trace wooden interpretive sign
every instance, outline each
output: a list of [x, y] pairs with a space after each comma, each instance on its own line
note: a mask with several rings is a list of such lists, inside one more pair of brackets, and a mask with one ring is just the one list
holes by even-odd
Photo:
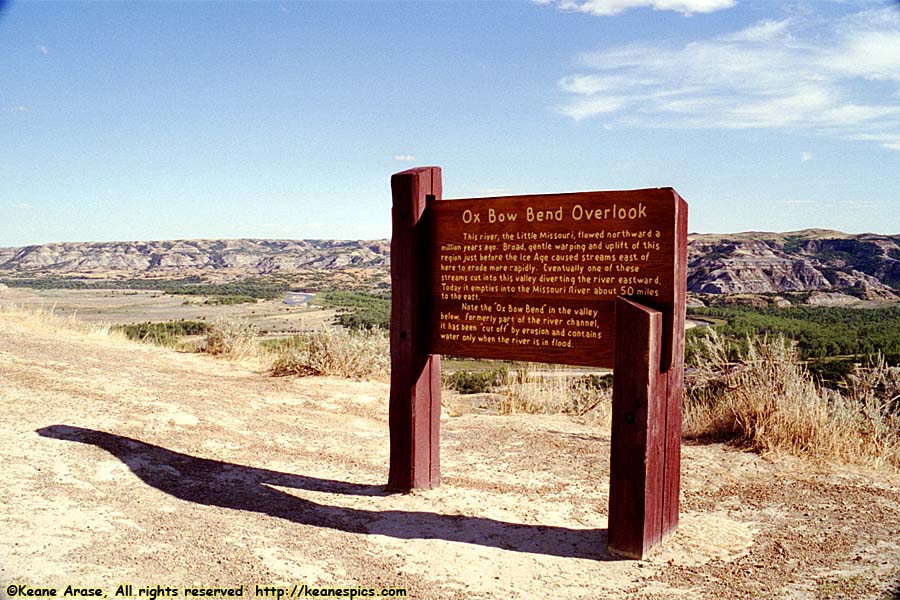
[[430, 207], [431, 246], [430, 253], [433, 353], [606, 367], [614, 366], [615, 298], [623, 295], [671, 316], [676, 294], [674, 254], [676, 217], [681, 200], [671, 188], [616, 192], [600, 192], [442, 201]]
[[687, 204], [670, 188], [607, 192], [593, 192], [442, 201], [440, 168], [422, 167], [395, 174], [391, 179], [393, 199], [390, 428], [391, 452], [388, 488], [397, 491], [437, 487], [440, 480], [440, 354], [614, 368], [608, 551], [623, 557], [642, 558], [677, 528], [679, 511], [681, 422], [687, 251]]

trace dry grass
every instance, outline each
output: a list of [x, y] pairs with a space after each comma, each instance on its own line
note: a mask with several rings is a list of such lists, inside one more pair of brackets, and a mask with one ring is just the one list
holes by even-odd
[[0, 318], [8, 322], [16, 324], [27, 330], [33, 330], [58, 334], [75, 334], [86, 338], [126, 340], [125, 335], [106, 323], [91, 323], [78, 320], [76, 313], [67, 317], [56, 314], [55, 307], [46, 308], [4, 303], [0, 305]]
[[317, 331], [294, 336], [284, 347], [278, 350], [271, 368], [272, 374], [277, 376], [292, 375], [325, 375], [357, 379], [385, 380], [390, 376], [390, 351], [388, 338], [382, 330], [360, 330], [356, 331], [339, 328], [324, 328]]
[[236, 360], [241, 360], [253, 357], [258, 355], [258, 347], [257, 338], [259, 331], [254, 325], [245, 320], [233, 317], [220, 317], [213, 321], [206, 337], [206, 342], [202, 349], [206, 353], [216, 356], [220, 356]]
[[560, 367], [549, 372], [536, 369], [520, 369], [508, 375], [507, 380], [497, 391], [506, 395], [500, 406], [501, 414], [529, 413], [546, 414], [560, 413], [567, 414], [584, 415], [589, 413], [600, 420], [608, 423], [611, 416], [611, 388], [605, 387], [595, 375], [573, 376], [564, 372]]
[[856, 371], [854, 389], [841, 393], [817, 387], [812, 378], [799, 361], [795, 347], [784, 338], [748, 340], [747, 349], [734, 361], [729, 361], [723, 339], [711, 329], [704, 338], [696, 370], [690, 373], [685, 401], [684, 430], [687, 437], [731, 440], [745, 447], [761, 452], [783, 452], [815, 458], [835, 459], [878, 466], [884, 464], [900, 467], [900, 417], [889, 394], [896, 395], [900, 374], [883, 365]]

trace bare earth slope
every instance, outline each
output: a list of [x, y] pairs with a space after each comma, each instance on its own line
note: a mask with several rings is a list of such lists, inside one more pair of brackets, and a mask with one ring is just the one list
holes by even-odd
[[892, 597], [900, 575], [900, 476], [813, 466], [795, 460], [762, 458], [720, 446], [686, 446], [684, 452], [682, 525], [677, 535], [647, 562], [618, 561], [605, 554], [609, 435], [595, 425], [567, 417], [465, 415], [443, 418], [443, 485], [436, 490], [408, 495], [384, 495], [388, 458], [387, 385], [322, 378], [271, 378], [223, 361], [143, 346], [112, 338], [55, 331], [7, 314], [0, 316], [0, 537], [0, 584], [102, 586], [111, 598], [116, 585], [245, 585], [251, 597], [255, 587], [297, 583], [324, 586], [406, 586], [413, 598], [563, 598]]

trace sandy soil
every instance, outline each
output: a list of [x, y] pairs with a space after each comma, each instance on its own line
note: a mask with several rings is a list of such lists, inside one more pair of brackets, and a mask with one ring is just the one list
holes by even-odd
[[647, 561], [616, 561], [605, 552], [609, 434], [590, 420], [556, 416], [498, 416], [448, 410], [442, 422], [443, 485], [439, 489], [406, 495], [386, 495], [388, 453], [387, 384], [319, 378], [273, 378], [228, 362], [87, 334], [63, 333], [0, 315], [0, 527], [0, 586], [15, 582], [36, 586], [101, 586], [110, 598], [117, 586], [246, 585], [251, 596], [255, 585], [404, 586], [413, 598], [900, 598], [900, 475], [809, 463], [784, 457], [761, 457], [718, 445], [684, 446], [682, 519], [679, 532]]

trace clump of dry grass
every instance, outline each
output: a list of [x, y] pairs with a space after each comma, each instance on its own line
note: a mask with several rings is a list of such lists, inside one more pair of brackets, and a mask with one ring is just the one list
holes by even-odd
[[874, 451], [877, 455], [884, 456], [896, 466], [900, 466], [900, 367], [891, 367], [886, 364], [883, 356], [878, 355], [874, 361], [867, 366], [857, 365], [847, 379], [847, 394], [860, 413], [860, 419], [869, 425], [861, 442]]
[[22, 328], [57, 334], [74, 334], [89, 338], [125, 340], [125, 336], [120, 332], [107, 323], [91, 323], [78, 320], [75, 313], [68, 316], [63, 316], [55, 312], [55, 307], [46, 308], [4, 303], [0, 305], [0, 317], [10, 323], [15, 324]]
[[325, 375], [357, 379], [386, 379], [390, 372], [390, 351], [388, 338], [382, 330], [349, 330], [342, 328], [324, 328], [317, 331], [305, 333], [291, 338], [289, 342], [278, 349], [271, 368], [272, 374], [276, 376], [293, 375]]
[[684, 412], [684, 433], [688, 437], [730, 440], [759, 452], [781, 451], [811, 457], [837, 459], [876, 465], [887, 463], [900, 468], [900, 418], [892, 401], [882, 393], [886, 389], [896, 391], [900, 376], [882, 365], [867, 371], [858, 369], [853, 389], [844, 394], [818, 387], [800, 362], [794, 345], [783, 338], [747, 340], [746, 348], [733, 361], [729, 360], [724, 339], [711, 329], [701, 341], [695, 369], [689, 374]]
[[218, 317], [211, 325], [207, 334], [205, 344], [202, 349], [206, 353], [216, 356], [221, 356], [237, 360], [249, 358], [258, 354], [257, 336], [259, 332], [256, 326], [245, 320], [232, 317]]
[[561, 368], [545, 371], [533, 369], [521, 369], [509, 374], [505, 383], [497, 390], [506, 395], [499, 405], [501, 414], [529, 413], [546, 414], [557, 413], [583, 415], [590, 413], [601, 420], [608, 422], [611, 416], [611, 390], [601, 379], [594, 375], [575, 376], [568, 374]]

